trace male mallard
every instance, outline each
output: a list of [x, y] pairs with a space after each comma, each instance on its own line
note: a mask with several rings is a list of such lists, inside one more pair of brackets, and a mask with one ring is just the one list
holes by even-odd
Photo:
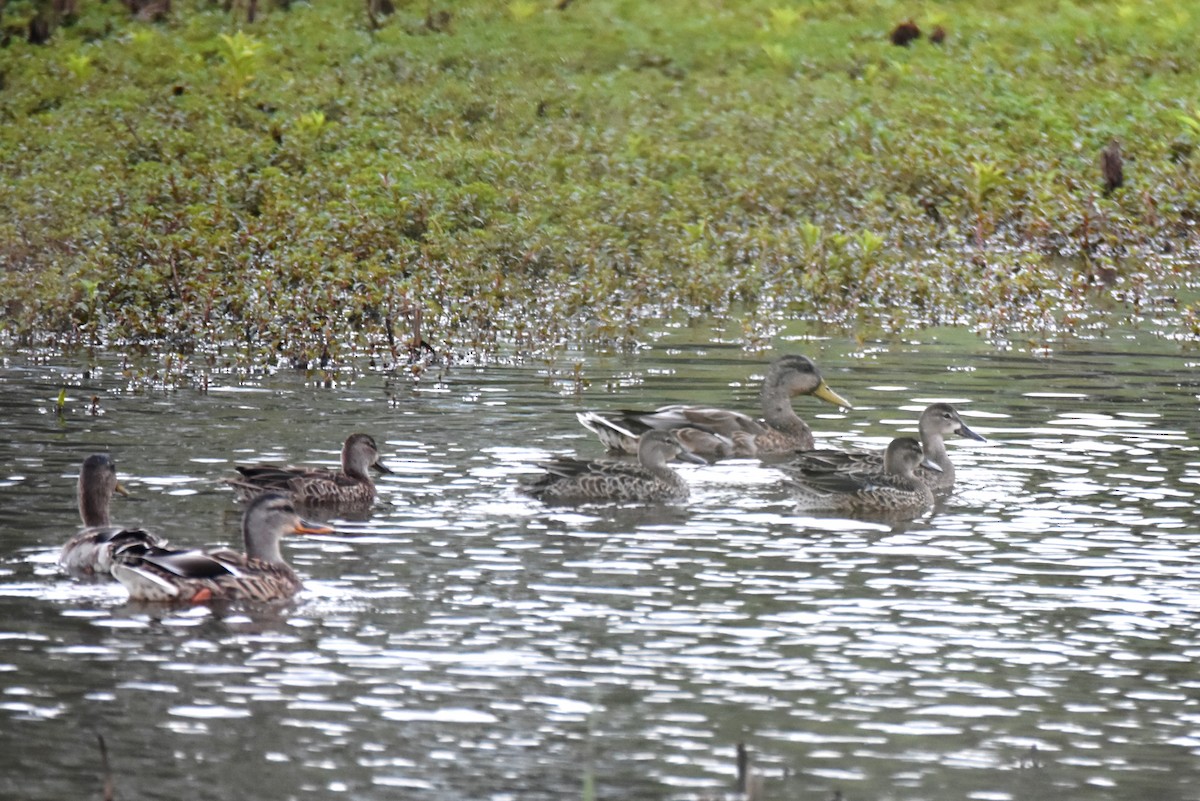
[[142, 529], [128, 529], [110, 525], [109, 505], [113, 494], [129, 495], [117, 478], [115, 463], [107, 454], [94, 454], [85, 459], [80, 470], [77, 487], [79, 514], [84, 527], [62, 547], [58, 564], [69, 574], [79, 577], [109, 574], [114, 560], [122, 552], [142, 549], [166, 547], [166, 541]]
[[626, 411], [577, 413], [579, 420], [587, 428], [596, 433], [612, 453], [636, 453], [638, 436], [652, 430], [671, 430], [691, 452], [713, 459], [735, 456], [751, 456], [814, 448], [814, 440], [809, 426], [795, 414], [791, 404], [791, 397], [801, 394], [811, 395], [834, 405], [851, 408], [848, 402], [828, 387], [814, 363], [806, 357], [798, 355], [784, 355], [771, 364], [762, 389], [762, 421], [741, 413], [722, 409], [678, 405], [662, 407], [652, 412]]
[[912, 437], [902, 437], [893, 440], [886, 449], [884, 457], [884, 471], [873, 475], [843, 472], [825, 472], [803, 473], [794, 477], [790, 484], [799, 494], [800, 507], [812, 509], [826, 509], [862, 513], [917, 512], [934, 502], [932, 489], [914, 476], [914, 470], [920, 465], [935, 471], [940, 469], [937, 464], [924, 457], [920, 443]]
[[132, 600], [163, 602], [199, 603], [214, 600], [276, 601], [289, 598], [301, 588], [301, 581], [280, 552], [280, 538], [287, 533], [310, 534], [326, 534], [334, 532], [332, 528], [307, 522], [299, 517], [291, 500], [281, 493], [265, 493], [255, 498], [245, 510], [242, 524], [245, 553], [224, 549], [210, 551], [153, 549], [142, 553], [121, 555], [113, 566], [112, 573], [127, 589]]
[[[915, 473], [916, 478], [934, 490], [951, 488], [955, 480], [955, 471], [947, 452], [944, 437], [951, 434], [984, 442], [985, 438], [968, 428], [954, 407], [946, 403], [933, 403], [923, 411], [919, 420], [920, 441], [925, 458], [938, 466], [938, 471], [919, 466]], [[865, 475], [877, 475], [885, 472], [884, 454], [876, 452], [852, 452], [822, 449], [796, 453], [793, 459], [778, 466], [787, 471], [798, 470], [806, 473], [819, 472], [843, 472]]]
[[285, 493], [299, 504], [367, 504], [375, 499], [375, 487], [367, 470], [372, 469], [382, 473], [392, 472], [382, 463], [375, 440], [366, 433], [354, 433], [344, 441], [341, 458], [342, 470], [337, 472], [321, 468], [309, 468], [264, 464], [236, 467], [242, 478], [225, 480], [234, 489], [240, 499], [247, 500], [267, 491]]
[[543, 465], [548, 470], [546, 474], [522, 486], [524, 492], [548, 502], [575, 503], [594, 501], [609, 501], [672, 502], [685, 500], [689, 494], [687, 483], [666, 463], [674, 458], [705, 465], [705, 460], [688, 452], [682, 443], [667, 431], [651, 430], [642, 435], [638, 444], [638, 463], [608, 460], [588, 461], [565, 457], [559, 457]]

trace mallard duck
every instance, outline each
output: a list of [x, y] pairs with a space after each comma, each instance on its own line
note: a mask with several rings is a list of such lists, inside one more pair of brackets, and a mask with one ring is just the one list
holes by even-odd
[[941, 468], [924, 456], [919, 442], [910, 436], [893, 439], [884, 453], [884, 471], [873, 475], [843, 472], [820, 472], [800, 474], [788, 483], [799, 493], [800, 507], [812, 509], [826, 509], [861, 513], [880, 512], [884, 513], [917, 512], [933, 503], [934, 498], [931, 488], [914, 476], [914, 471], [919, 465], [935, 471]]
[[376, 491], [368, 470], [373, 469], [381, 473], [391, 472], [382, 462], [375, 440], [366, 433], [356, 433], [349, 436], [343, 444], [340, 472], [319, 468], [309, 468], [264, 464], [235, 466], [241, 478], [226, 480], [241, 500], [247, 500], [265, 492], [279, 492], [287, 494], [297, 503], [308, 505], [335, 504], [368, 504], [374, 500]]
[[771, 364], [762, 389], [761, 400], [763, 419], [757, 420], [745, 414], [723, 409], [676, 405], [663, 407], [651, 412], [627, 411], [577, 413], [577, 417], [584, 426], [598, 435], [602, 443], [615, 453], [636, 453], [638, 437], [650, 430], [671, 430], [690, 452], [712, 459], [734, 456], [743, 457], [814, 448], [814, 440], [809, 426], [795, 414], [790, 401], [794, 395], [807, 394], [841, 407], [852, 408], [850, 403], [828, 387], [814, 363], [806, 357], [798, 355], [784, 355]]
[[[938, 466], [939, 470], [932, 470], [922, 466], [915, 471], [915, 478], [935, 490], [952, 488], [955, 480], [955, 470], [946, 450], [945, 437], [950, 434], [985, 442], [985, 438], [969, 428], [952, 405], [945, 403], [933, 403], [922, 412], [919, 421], [920, 440], [924, 457]], [[796, 453], [792, 459], [778, 466], [787, 471], [818, 472], [845, 472], [864, 475], [877, 475], [885, 472], [884, 454], [879, 452], [853, 452], [822, 449]]]
[[79, 514], [84, 527], [63, 546], [58, 562], [67, 573], [79, 577], [109, 575], [115, 557], [122, 552], [141, 549], [166, 547], [166, 541], [150, 532], [111, 525], [109, 507], [113, 494], [129, 495], [118, 480], [114, 461], [106, 454], [94, 454], [85, 459], [80, 470], [77, 486]]
[[549, 472], [522, 486], [524, 492], [547, 502], [578, 503], [593, 501], [673, 502], [684, 500], [689, 496], [688, 484], [666, 463], [674, 458], [706, 465], [705, 460], [689, 452], [669, 431], [650, 430], [641, 436], [638, 446], [638, 463], [610, 460], [587, 461], [566, 457], [559, 457], [543, 465]]
[[215, 600], [275, 601], [289, 598], [301, 588], [301, 580], [282, 556], [279, 539], [286, 534], [328, 534], [334, 532], [332, 528], [307, 522], [299, 517], [291, 499], [281, 493], [264, 493], [253, 500], [244, 512], [242, 527], [245, 553], [224, 549], [210, 551], [157, 549], [121, 555], [112, 567], [112, 575], [127, 588], [132, 600], [163, 602], [200, 603]]

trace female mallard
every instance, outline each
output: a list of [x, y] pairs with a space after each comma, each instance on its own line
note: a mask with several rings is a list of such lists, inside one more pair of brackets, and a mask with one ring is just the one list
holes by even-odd
[[559, 457], [543, 465], [549, 472], [522, 486], [523, 491], [546, 502], [573, 503], [600, 501], [674, 502], [685, 500], [689, 494], [687, 483], [666, 463], [673, 458], [703, 464], [705, 460], [690, 453], [669, 431], [650, 430], [640, 437], [637, 450], [638, 463], [606, 460], [587, 461], [566, 457]]
[[612, 453], [636, 453], [638, 437], [650, 430], [671, 430], [691, 452], [713, 459], [735, 456], [751, 456], [814, 448], [814, 440], [809, 426], [796, 415], [791, 403], [792, 396], [803, 394], [811, 395], [834, 405], [851, 408], [847, 401], [828, 387], [814, 363], [805, 356], [785, 355], [772, 362], [763, 385], [761, 399], [763, 420], [756, 420], [742, 413], [722, 409], [675, 405], [662, 407], [652, 412], [622, 411], [601, 413], [587, 412], [577, 414], [581, 423], [596, 434]]
[[812, 509], [826, 509], [860, 513], [880, 512], [884, 513], [905, 512], [915, 513], [933, 503], [934, 497], [929, 486], [916, 478], [913, 471], [920, 465], [935, 471], [940, 469], [937, 464], [924, 457], [920, 443], [910, 436], [893, 439], [884, 453], [884, 471], [873, 475], [843, 472], [812, 472], [799, 474], [789, 483], [799, 493], [800, 507]]
[[332, 528], [307, 522], [299, 517], [291, 500], [282, 493], [265, 493], [255, 498], [245, 510], [242, 524], [245, 553], [225, 549], [206, 551], [197, 549], [177, 551], [154, 549], [141, 553], [122, 555], [113, 566], [112, 573], [127, 589], [132, 600], [162, 602], [199, 603], [215, 600], [277, 601], [289, 598], [301, 588], [301, 581], [280, 552], [280, 539], [285, 533], [326, 534], [334, 532]]
[[287, 493], [296, 503], [313, 505], [326, 504], [367, 504], [375, 499], [375, 487], [367, 470], [372, 469], [382, 473], [392, 472], [382, 463], [375, 440], [366, 433], [354, 433], [344, 441], [341, 458], [342, 470], [338, 472], [320, 468], [309, 468], [264, 464], [236, 467], [242, 478], [226, 480], [242, 500], [247, 500], [265, 492]]
[[142, 529], [128, 529], [110, 525], [109, 505], [113, 494], [129, 495], [117, 478], [115, 463], [107, 454], [93, 454], [82, 463], [77, 486], [79, 514], [84, 527], [63, 546], [58, 562], [61, 567], [72, 576], [83, 577], [109, 574], [116, 555], [126, 551], [166, 547], [166, 541]]
[[[935, 403], [925, 409], [919, 419], [920, 440], [924, 457], [938, 466], [938, 471], [921, 466], [915, 472], [916, 478], [934, 490], [949, 489], [955, 482], [955, 471], [947, 452], [944, 437], [952, 434], [984, 442], [985, 438], [968, 428], [954, 407], [946, 403]], [[844, 472], [869, 476], [885, 473], [884, 454], [871, 452], [851, 452], [823, 449], [796, 453], [791, 461], [777, 466], [788, 471], [796, 470], [808, 473], [817, 472]]]

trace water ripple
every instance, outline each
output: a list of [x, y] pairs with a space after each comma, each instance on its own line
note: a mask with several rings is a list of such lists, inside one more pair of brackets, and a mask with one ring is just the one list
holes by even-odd
[[[1187, 701], [1200, 687], [1187, 670], [1200, 654], [1200, 561], [1195, 552], [1200, 465], [1193, 424], [1200, 388], [1184, 360], [1166, 353], [1065, 352], [1048, 361], [932, 341], [880, 346], [859, 357], [828, 342], [806, 341], [833, 386], [857, 403], [855, 412], [828, 411], [803, 398], [796, 405], [829, 446], [880, 448], [896, 433], [912, 433], [926, 403], [948, 399], [990, 442], [950, 441], [959, 487], [939, 508], [910, 523], [868, 521], [796, 510], [777, 469], [750, 459], [680, 468], [694, 490], [687, 505], [548, 508], [516, 492], [516, 483], [554, 452], [601, 456], [600, 446], [573, 420], [575, 410], [699, 402], [753, 409], [761, 365], [722, 345], [582, 360], [593, 391], [535, 368], [452, 369], [433, 386], [370, 376], [325, 392], [284, 373], [204, 393], [138, 396], [92, 378], [107, 413], [52, 426], [41, 411], [57, 397], [62, 371], [10, 368], [3, 374], [10, 468], [0, 484], [10, 548], [0, 563], [1, 628], [0, 745], [22, 777], [53, 771], [67, 778], [24, 785], [31, 800], [92, 795], [95, 770], [77, 768], [101, 729], [129, 796], [192, 791], [146, 755], [167, 754], [226, 798], [247, 782], [270, 782], [291, 798], [390, 797], [559, 799], [579, 793], [589, 771], [602, 798], [708, 798], [731, 786], [734, 743], [748, 742], [767, 798], [813, 797], [1006, 799], [1054, 794], [1068, 798], [1183, 797], [1200, 779], [1200, 739]], [[185, 542], [236, 543], [239, 511], [220, 482], [235, 462], [262, 459], [336, 465], [340, 438], [353, 429], [375, 432], [392, 473], [379, 478], [380, 501], [368, 515], [331, 518], [338, 532], [284, 544], [306, 587], [291, 606], [167, 609], [127, 603], [118, 586], [67, 582], [55, 569], [58, 545], [75, 527], [73, 478], [83, 454], [112, 450], [136, 498], [116, 500], [113, 515]]]

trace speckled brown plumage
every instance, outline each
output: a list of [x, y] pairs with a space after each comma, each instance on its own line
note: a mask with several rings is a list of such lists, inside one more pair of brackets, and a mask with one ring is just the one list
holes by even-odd
[[691, 454], [668, 431], [650, 431], [641, 437], [638, 450], [638, 463], [609, 460], [587, 461], [566, 457], [560, 457], [543, 465], [547, 473], [524, 485], [523, 491], [544, 501], [560, 503], [575, 503], [598, 501], [673, 502], [685, 500], [689, 494], [687, 483], [666, 464], [670, 459], [677, 458], [700, 463], [705, 461]]
[[931, 489], [913, 475], [915, 469], [919, 464], [936, 471], [938, 466], [923, 456], [919, 441], [909, 437], [893, 439], [885, 452], [885, 471], [877, 474], [834, 472], [800, 473], [789, 482], [797, 494], [799, 504], [802, 508], [835, 510], [856, 513], [917, 513], [933, 503], [934, 497]]
[[265, 492], [281, 492], [303, 505], [369, 504], [375, 499], [376, 490], [368, 471], [372, 469], [382, 473], [391, 472], [382, 462], [374, 439], [368, 434], [354, 433], [344, 441], [341, 458], [342, 466], [341, 472], [320, 468], [310, 468], [264, 464], [235, 466], [242, 477], [226, 481], [242, 500], [247, 500]]
[[[921, 414], [918, 425], [923, 456], [941, 469], [934, 470], [919, 465], [913, 474], [917, 479], [934, 490], [944, 490], [953, 487], [955, 480], [955, 470], [946, 449], [945, 440], [946, 435], [955, 435], [983, 442], [987, 440], [969, 428], [952, 405], [944, 403], [936, 403], [928, 406]], [[824, 472], [841, 472], [867, 477], [880, 475], [885, 472], [884, 452], [855, 452], [822, 449], [796, 453], [789, 461], [776, 465], [787, 472], [817, 473]]]
[[246, 509], [243, 519], [244, 554], [228, 549], [175, 551], [160, 549], [120, 556], [111, 572], [127, 589], [133, 600], [178, 603], [200, 603], [215, 600], [277, 601], [289, 598], [301, 588], [301, 581], [280, 552], [280, 538], [287, 533], [315, 534], [332, 533], [332, 528], [309, 523], [298, 516], [292, 501], [281, 493], [266, 493], [254, 499]]
[[775, 360], [770, 367], [762, 388], [761, 401], [763, 417], [760, 421], [742, 413], [723, 409], [677, 405], [662, 407], [651, 412], [626, 410], [607, 412], [584, 412], [577, 415], [581, 423], [596, 434], [612, 453], [636, 453], [638, 437], [650, 430], [672, 431], [692, 452], [710, 459], [763, 455], [801, 449], [812, 449], [814, 443], [810, 427], [797, 416], [791, 404], [791, 397], [802, 394], [812, 395], [831, 404], [849, 408], [850, 404], [828, 387], [814, 363], [805, 356], [785, 355]]
[[166, 540], [144, 530], [111, 525], [109, 506], [114, 493], [124, 495], [128, 494], [118, 481], [115, 463], [107, 454], [93, 454], [82, 463], [77, 485], [79, 515], [84, 527], [68, 540], [61, 550], [58, 563], [69, 575], [81, 578], [107, 576], [117, 555], [126, 552], [166, 547]]

